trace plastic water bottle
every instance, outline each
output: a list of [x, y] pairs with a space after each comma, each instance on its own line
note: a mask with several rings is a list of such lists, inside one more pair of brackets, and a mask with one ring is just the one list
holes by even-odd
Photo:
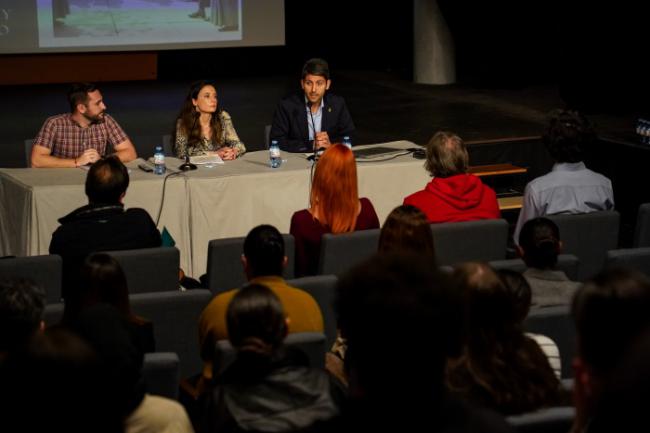
[[162, 146], [156, 146], [154, 153], [154, 173], [158, 175], [162, 175], [166, 172], [165, 157]]
[[349, 136], [344, 136], [343, 139], [343, 144], [350, 149], [352, 148], [352, 144]]
[[269, 147], [269, 151], [270, 163], [271, 168], [277, 168], [281, 165], [282, 161], [281, 157], [280, 150], [278, 143], [275, 139], [271, 143]]

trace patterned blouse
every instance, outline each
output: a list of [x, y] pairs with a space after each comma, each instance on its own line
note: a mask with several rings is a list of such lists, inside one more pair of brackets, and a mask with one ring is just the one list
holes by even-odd
[[[218, 113], [221, 124], [221, 135], [218, 141], [225, 143], [221, 145], [213, 143], [211, 139], [206, 137], [201, 137], [201, 141], [189, 147], [189, 156], [204, 155], [208, 151], [215, 151], [223, 147], [228, 146], [237, 150], [237, 158], [246, 153], [246, 148], [243, 142], [239, 138], [231, 120], [231, 117], [225, 110]], [[187, 134], [183, 127], [180, 119], [178, 119], [176, 125], [176, 138], [173, 146], [173, 150], [176, 156], [180, 158], [184, 158], [186, 153], [188, 139]]]

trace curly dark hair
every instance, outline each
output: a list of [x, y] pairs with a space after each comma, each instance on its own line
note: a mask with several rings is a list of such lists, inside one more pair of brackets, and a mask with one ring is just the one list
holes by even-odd
[[577, 111], [557, 109], [549, 113], [542, 139], [551, 157], [557, 162], [563, 162], [574, 163], [582, 160], [585, 147], [592, 143], [595, 138], [595, 133], [592, 125], [587, 118]]

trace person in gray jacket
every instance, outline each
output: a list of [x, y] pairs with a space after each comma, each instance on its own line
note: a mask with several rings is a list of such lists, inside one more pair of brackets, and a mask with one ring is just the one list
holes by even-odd
[[531, 304], [532, 308], [556, 305], [569, 305], [574, 294], [581, 284], [570, 280], [564, 272], [555, 268], [557, 263], [558, 257], [562, 250], [562, 245], [558, 226], [548, 218], [539, 217], [527, 221], [522, 228], [519, 239], [518, 251], [528, 268], [523, 274], [530, 285], [532, 290], [532, 299]]

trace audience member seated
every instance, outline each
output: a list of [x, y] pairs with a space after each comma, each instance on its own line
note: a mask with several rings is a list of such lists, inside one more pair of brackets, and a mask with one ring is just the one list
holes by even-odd
[[174, 139], [173, 149], [176, 156], [182, 158], [188, 156], [218, 154], [223, 160], [232, 160], [244, 154], [246, 150], [244, 143], [240, 140], [235, 129], [230, 115], [225, 111], [218, 108], [217, 92], [214, 83], [210, 81], [197, 81], [192, 84], [177, 119], [173, 135]]
[[71, 332], [60, 327], [35, 333], [25, 347], [8, 356], [0, 369], [0, 407], [2, 407], [2, 422], [7, 430], [15, 429], [26, 432], [38, 432], [53, 431], [71, 433], [115, 433], [124, 431], [123, 417], [112, 389], [110, 380], [93, 349], [82, 339]]
[[[528, 282], [521, 273], [508, 269], [497, 270], [498, 275], [501, 279], [505, 288], [512, 299], [515, 309], [515, 322], [522, 330], [524, 327], [524, 321], [528, 315], [531, 306], [532, 292], [531, 288]], [[556, 343], [550, 337], [540, 334], [528, 333], [524, 334], [536, 341], [547, 357], [550, 364], [557, 378], [561, 380], [561, 361], [559, 349]]]
[[137, 155], [133, 144], [123, 130], [111, 116], [105, 113], [106, 108], [101, 92], [91, 83], [79, 83], [73, 85], [68, 93], [68, 100], [71, 109], [71, 113], [54, 116], [47, 119], [33, 142], [31, 157], [31, 167], [78, 167], [91, 164], [105, 156], [108, 150], [107, 145], [111, 145], [117, 157], [125, 163], [136, 159]]
[[[319, 306], [312, 296], [306, 292], [288, 285], [282, 277], [283, 269], [286, 265], [288, 260], [285, 254], [283, 237], [275, 227], [268, 225], [261, 225], [252, 229], [245, 238], [241, 260], [249, 284], [260, 284], [270, 288], [281, 301], [285, 312], [289, 319], [289, 332], [323, 332], [324, 328], [322, 315]], [[203, 378], [209, 380], [212, 376], [215, 341], [229, 339], [229, 330], [226, 323], [226, 312], [231, 301], [239, 289], [234, 289], [227, 292], [219, 294], [206, 306], [199, 319], [199, 339], [201, 350], [201, 355], [204, 361]]]
[[524, 334], [520, 326], [517, 307], [508, 291], [498, 276], [488, 265], [476, 263], [465, 263], [453, 271], [457, 289], [464, 290], [467, 304], [467, 333], [461, 356], [449, 361], [447, 371], [447, 383], [450, 390], [460, 396], [506, 415], [520, 414], [560, 404], [561, 400], [560, 383], [539, 345]]
[[328, 419], [337, 414], [343, 394], [327, 373], [320, 369], [310, 368], [307, 356], [299, 350], [283, 346], [283, 341], [287, 334], [289, 319], [285, 316], [280, 299], [267, 286], [252, 284], [239, 290], [232, 299], [227, 309], [227, 325], [230, 343], [238, 351], [235, 361], [221, 372], [216, 373], [208, 399], [206, 424], [203, 429], [205, 433], [250, 431], [287, 432], [307, 427], [316, 421]]
[[161, 236], [149, 214], [145, 210], [138, 208], [124, 209], [123, 201], [129, 184], [128, 170], [117, 157], [108, 157], [98, 161], [92, 165], [86, 177], [85, 190], [89, 204], [79, 208], [59, 219], [60, 225], [53, 234], [49, 249], [50, 254], [59, 254], [63, 260], [62, 298], [66, 298], [68, 290], [79, 290], [79, 272], [86, 257], [93, 252], [157, 247], [161, 246]]
[[404, 204], [416, 206], [425, 213], [430, 223], [452, 222], [500, 218], [500, 212], [495, 192], [490, 188], [482, 183], [478, 177], [467, 173], [469, 165], [469, 156], [463, 140], [456, 134], [446, 131], [439, 131], [430, 140], [426, 148], [426, 157], [425, 167], [433, 178], [424, 189], [408, 196], [404, 200]]
[[310, 208], [293, 213], [289, 232], [295, 237], [296, 261], [296, 276], [316, 275], [319, 261], [322, 235], [326, 233], [338, 234], [360, 230], [379, 228], [379, 221], [372, 203], [366, 198], [359, 199], [356, 164], [353, 152], [344, 145], [338, 144], [330, 147], [322, 154], [316, 166], [310, 197]]
[[415, 206], [409, 205], [400, 205], [391, 211], [387, 217], [381, 229], [378, 248], [379, 253], [406, 251], [429, 256], [433, 261], [435, 258], [435, 254], [433, 237], [430, 225], [425, 214]]
[[[400, 252], [409, 252], [429, 258], [431, 265], [435, 266], [435, 258], [433, 238], [430, 226], [424, 213], [414, 206], [408, 205], [400, 205], [391, 211], [387, 217], [380, 231], [378, 250], [380, 254]], [[348, 379], [345, 375], [343, 365], [347, 344], [339, 334], [330, 352], [336, 356], [327, 355], [327, 369], [338, 377], [347, 385]]]
[[647, 406], [650, 399], [650, 329], [647, 329], [642, 336], [632, 344], [630, 350], [627, 350], [624, 357], [612, 374], [609, 386], [604, 392], [587, 430], [590, 433], [600, 433], [644, 431], [649, 427], [647, 412]]
[[124, 421], [125, 433], [164, 432], [193, 433], [193, 429], [186, 411], [177, 401], [145, 393], [144, 380], [142, 376], [143, 352], [139, 350], [122, 313], [111, 305], [99, 303], [82, 310], [75, 323], [74, 330], [93, 348], [99, 359], [102, 370], [110, 385], [104, 391], [112, 397], [111, 402], [116, 405]]
[[573, 432], [590, 431], [591, 419], [596, 415], [603, 393], [615, 385], [614, 371], [635, 341], [650, 326], [650, 279], [638, 271], [619, 269], [611, 269], [602, 272], [586, 283], [578, 290], [573, 301], [572, 310], [577, 332], [577, 355], [573, 363], [575, 372], [574, 391], [574, 398], [576, 406], [576, 417]]
[[27, 280], [6, 280], [0, 282], [0, 368], [4, 358], [24, 346], [37, 331], [44, 329], [43, 314], [45, 303], [45, 292], [39, 287]]
[[611, 181], [602, 175], [587, 169], [583, 161], [583, 151], [595, 141], [595, 134], [591, 125], [585, 117], [578, 112], [566, 110], [555, 110], [550, 113], [542, 139], [547, 150], [555, 163], [551, 172], [532, 181], [525, 188], [523, 204], [514, 233], [515, 243], [523, 225], [527, 220], [541, 216], [557, 214], [575, 214], [614, 209], [613, 191]]
[[347, 339], [348, 349], [345, 360], [346, 368], [350, 381], [349, 399], [340, 416], [319, 426], [314, 431], [332, 432], [347, 431], [374, 431], [505, 432], [511, 430], [500, 415], [456, 398], [446, 391], [443, 380], [446, 358], [459, 354], [462, 335], [462, 305], [459, 291], [451, 285], [448, 277], [432, 267], [429, 259], [413, 254], [379, 254], [357, 266], [340, 278], [338, 285], [336, 308], [342, 335]]
[[552, 221], [546, 218], [540, 217], [526, 221], [519, 235], [517, 251], [526, 264], [528, 268], [523, 274], [530, 285], [532, 292], [532, 300], [531, 304], [533, 308], [555, 305], [569, 305], [576, 291], [582, 283], [571, 281], [563, 271], [555, 269], [559, 255], [563, 249], [558, 226]]
[[69, 293], [64, 306], [63, 322], [67, 325], [73, 326], [78, 320], [81, 313], [86, 309], [100, 303], [110, 304], [119, 311], [127, 322], [128, 328], [135, 340], [137, 348], [143, 353], [155, 352], [155, 344], [153, 328], [153, 323], [134, 314], [131, 310], [129, 299], [129, 292], [125, 275], [118, 262], [108, 254], [96, 253], [87, 257], [81, 270], [80, 285], [80, 291]]

